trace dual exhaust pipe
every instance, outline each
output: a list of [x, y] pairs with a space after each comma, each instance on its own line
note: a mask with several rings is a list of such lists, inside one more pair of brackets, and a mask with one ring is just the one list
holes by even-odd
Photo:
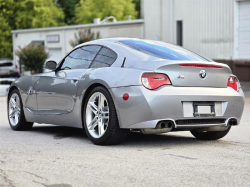
[[[141, 132], [144, 134], [158, 134], [170, 132], [174, 127], [174, 122], [170, 120], [164, 120], [166, 121], [162, 121], [158, 122], [155, 129], [141, 129]], [[233, 126], [238, 125], [238, 123], [237, 119], [233, 118], [232, 118], [228, 120], [227, 126], [219, 126], [203, 128], [201, 129], [208, 131], [225, 131], [229, 126]]]
[[158, 134], [170, 132], [174, 127], [174, 122], [169, 120], [167, 121], [162, 121], [158, 122], [155, 129], [141, 129], [141, 132], [144, 134]]
[[228, 125], [233, 126], [237, 125], [238, 124], [236, 119], [231, 119], [228, 121]]

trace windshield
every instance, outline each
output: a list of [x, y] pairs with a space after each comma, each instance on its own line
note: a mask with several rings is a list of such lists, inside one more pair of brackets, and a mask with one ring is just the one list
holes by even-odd
[[121, 40], [119, 42], [128, 46], [136, 50], [161, 58], [170, 60], [189, 61], [211, 61], [190, 51], [180, 47], [162, 42], [147, 41], [137, 40]]

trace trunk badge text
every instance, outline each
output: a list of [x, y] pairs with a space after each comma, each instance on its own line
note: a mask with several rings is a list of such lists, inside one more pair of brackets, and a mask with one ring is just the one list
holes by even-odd
[[186, 77], [184, 75], [180, 75], [176, 78], [180, 79], [184, 79]]
[[201, 70], [199, 74], [199, 75], [201, 79], [205, 79], [206, 77], [206, 71], [205, 70]]

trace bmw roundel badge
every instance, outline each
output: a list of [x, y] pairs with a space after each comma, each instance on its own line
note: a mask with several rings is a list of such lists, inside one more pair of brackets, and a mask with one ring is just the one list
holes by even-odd
[[205, 79], [206, 77], [206, 71], [205, 70], [201, 70], [199, 74], [199, 75], [201, 79]]

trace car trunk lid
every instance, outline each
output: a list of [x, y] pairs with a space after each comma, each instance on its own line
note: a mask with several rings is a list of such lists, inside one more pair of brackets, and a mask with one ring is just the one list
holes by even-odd
[[213, 62], [192, 62], [188, 61], [190, 62], [180, 62], [165, 64], [163, 64], [154, 70], [158, 73], [163, 73], [168, 75], [171, 81], [173, 86], [177, 86], [198, 87], [218, 87], [222, 88], [227, 87], [228, 77], [232, 74], [231, 70], [227, 65]]

